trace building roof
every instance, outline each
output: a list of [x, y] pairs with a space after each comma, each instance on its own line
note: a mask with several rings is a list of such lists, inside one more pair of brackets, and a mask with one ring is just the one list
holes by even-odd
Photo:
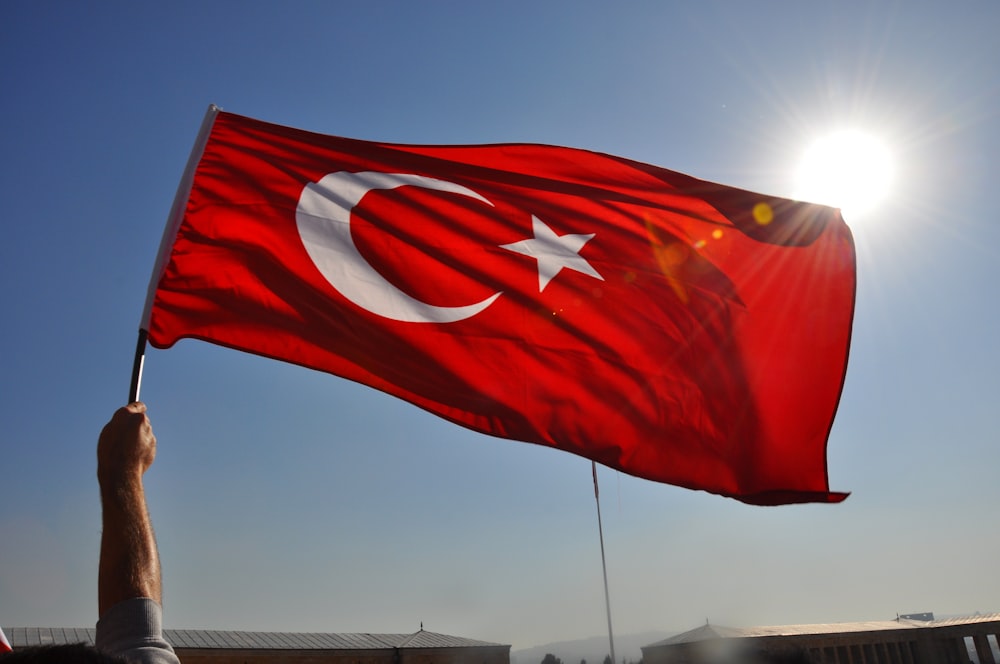
[[[443, 648], [510, 647], [499, 644], [421, 630], [411, 634], [257, 632], [235, 631], [167, 629], [164, 633], [165, 638], [174, 648], [191, 649], [274, 650], [363, 650]], [[94, 644], [95, 628], [61, 628], [28, 627], [5, 629], [11, 643], [14, 648], [41, 645], [57, 645], [77, 643]]]
[[692, 643], [722, 638], [733, 638], [743, 636], [742, 630], [735, 628], [730, 628], [706, 623], [706, 624], [694, 629], [655, 643], [646, 647], [652, 647], [666, 645], [673, 645], [685, 643]]
[[745, 628], [732, 628], [707, 624], [645, 647], [652, 648], [698, 642], [721, 638], [746, 638], [794, 636], [916, 629], [972, 624], [988, 622], [1000, 622], [1000, 613], [993, 613], [964, 617], [930, 621], [901, 619], [886, 621], [876, 621], [774, 626], [760, 626]]
[[82, 643], [94, 644], [95, 628], [42, 628], [34, 627], [16, 628], [6, 627], [5, 632], [13, 648], [42, 645], [60, 645]]

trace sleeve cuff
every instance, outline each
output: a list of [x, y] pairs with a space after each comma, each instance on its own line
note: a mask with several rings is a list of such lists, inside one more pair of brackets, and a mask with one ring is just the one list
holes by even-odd
[[98, 650], [117, 655], [127, 655], [132, 651], [147, 649], [162, 650], [173, 654], [173, 648], [164, 640], [162, 632], [162, 608], [156, 601], [148, 598], [133, 598], [115, 604], [99, 619], [96, 629], [95, 645]]

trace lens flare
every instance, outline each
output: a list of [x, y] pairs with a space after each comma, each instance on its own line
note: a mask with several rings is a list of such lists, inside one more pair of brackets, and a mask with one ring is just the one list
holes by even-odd
[[756, 223], [763, 226], [769, 224], [773, 219], [773, 210], [770, 205], [764, 202], [759, 202], [753, 208], [752, 213]]

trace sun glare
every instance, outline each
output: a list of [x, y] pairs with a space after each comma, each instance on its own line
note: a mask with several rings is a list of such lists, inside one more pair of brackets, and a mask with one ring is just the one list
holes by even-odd
[[891, 189], [894, 169], [890, 152], [883, 142], [869, 134], [854, 130], [846, 130], [815, 140], [806, 151], [796, 173], [796, 198], [840, 208], [844, 217], [848, 222], [868, 215], [885, 199]]

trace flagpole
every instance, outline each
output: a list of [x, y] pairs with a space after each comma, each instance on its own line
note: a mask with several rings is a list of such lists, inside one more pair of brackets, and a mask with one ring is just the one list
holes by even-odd
[[179, 183], [164, 230], [147, 291], [147, 295], [139, 329], [148, 331], [153, 299], [159, 282], [167, 263], [170, 252], [184, 216], [185, 209], [192, 187], [196, 168], [201, 159], [216, 117], [221, 109], [212, 103], [207, 110], [195, 142], [190, 153], [183, 175]]
[[600, 545], [602, 566], [605, 598], [608, 627], [609, 642], [611, 663], [616, 664], [609, 594], [603, 534], [600, 507], [596, 462], [592, 461], [592, 468], [594, 488], [595, 501], [597, 505], [597, 513]]
[[132, 403], [139, 400], [147, 337], [149, 333], [144, 329], [139, 329], [129, 394], [128, 403]]
[[205, 114], [195, 142], [189, 155], [184, 172], [178, 186], [164, 230], [150, 279], [140, 323], [129, 393], [129, 403], [139, 400], [143, 367], [153, 300], [176, 236], [184, 216], [184, 212], [192, 187], [196, 168], [202, 157], [216, 117], [221, 109], [214, 104], [210, 104]]

